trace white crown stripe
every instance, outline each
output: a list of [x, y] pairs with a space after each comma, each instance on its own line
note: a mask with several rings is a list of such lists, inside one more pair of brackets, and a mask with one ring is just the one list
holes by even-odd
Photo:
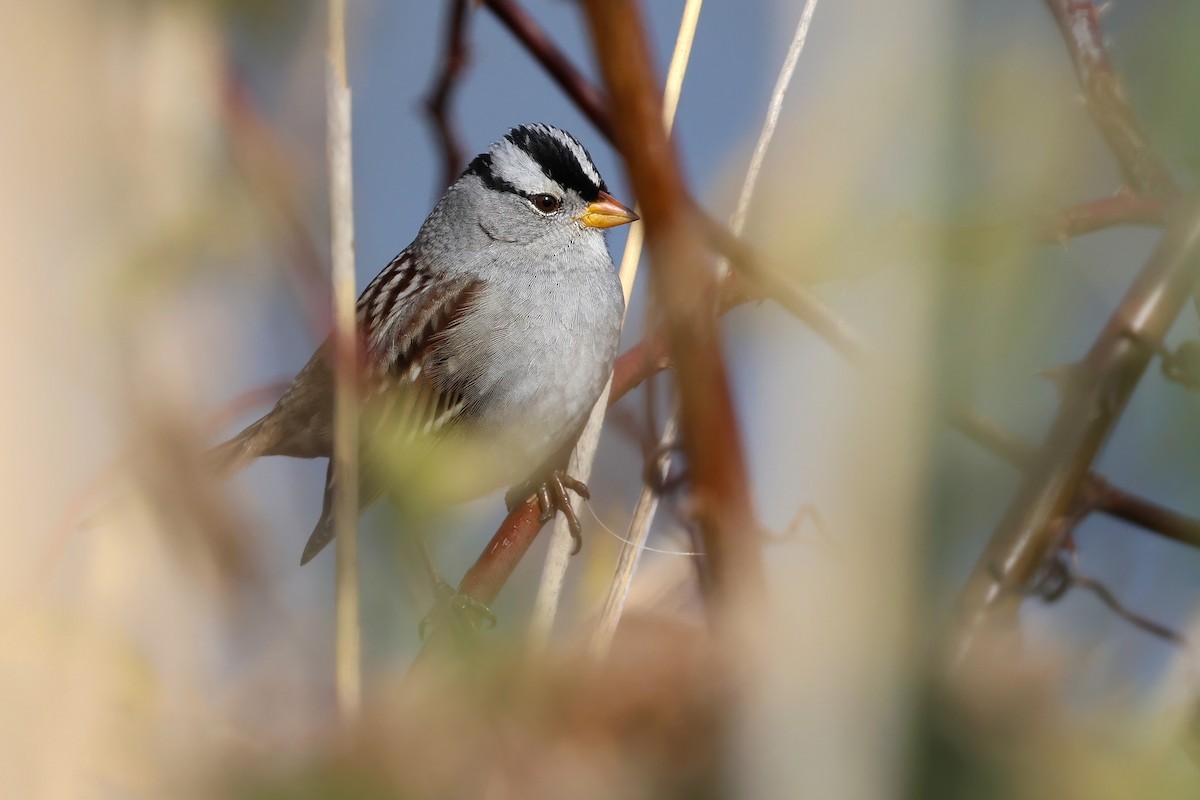
[[555, 182], [546, 177], [541, 167], [534, 158], [518, 146], [507, 140], [503, 140], [492, 148], [492, 169], [495, 176], [529, 195], [545, 191], [557, 186]]

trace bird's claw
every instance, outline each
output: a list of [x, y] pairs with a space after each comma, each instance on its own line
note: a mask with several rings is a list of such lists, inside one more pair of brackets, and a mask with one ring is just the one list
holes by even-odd
[[573, 542], [572, 555], [578, 553], [582, 546], [582, 527], [574, 510], [568, 491], [573, 491], [584, 499], [590, 499], [590, 492], [585, 484], [561, 470], [555, 470], [545, 482], [538, 487], [537, 494], [540, 510], [539, 521], [543, 523], [550, 521], [554, 516], [556, 511], [561, 511], [566, 519]]
[[434, 607], [420, 622], [418, 632], [422, 641], [426, 640], [427, 630], [440, 624], [448, 617], [454, 621], [456, 629], [471, 635], [496, 626], [496, 616], [487, 605], [459, 591], [444, 581], [439, 579], [434, 587], [437, 600]]

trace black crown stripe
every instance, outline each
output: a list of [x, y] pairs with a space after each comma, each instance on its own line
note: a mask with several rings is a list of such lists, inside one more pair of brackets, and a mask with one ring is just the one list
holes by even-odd
[[[598, 185], [587, 174], [573, 151], [562, 141], [542, 128], [530, 126], [520, 126], [509, 131], [505, 138], [530, 156], [539, 166], [546, 176], [564, 188], [576, 191], [585, 201], [592, 202], [598, 199], [600, 193], [608, 190], [602, 179]], [[580, 144], [580, 149], [591, 162], [591, 157]]]

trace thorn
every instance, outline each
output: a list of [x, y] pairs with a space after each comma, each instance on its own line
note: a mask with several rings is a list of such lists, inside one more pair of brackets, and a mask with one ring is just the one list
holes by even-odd
[[1037, 372], [1036, 376], [1049, 380], [1058, 392], [1060, 399], [1065, 396], [1074, 383], [1079, 366], [1077, 363], [1069, 363], [1046, 368]]
[[1098, 16], [1103, 17], [1107, 15], [1115, 6], [1114, 0], [1108, 0], [1095, 6], [1096, 12]]
[[1200, 340], [1186, 340], [1173, 353], [1166, 348], [1160, 353], [1161, 359], [1161, 371], [1165, 377], [1193, 391], [1200, 391]]

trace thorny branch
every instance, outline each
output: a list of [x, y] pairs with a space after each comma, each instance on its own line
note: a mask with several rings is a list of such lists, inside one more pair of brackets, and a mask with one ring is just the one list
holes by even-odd
[[1034, 463], [958, 599], [965, 631], [957, 647], [958, 655], [965, 655], [979, 626], [994, 619], [1002, 619], [1015, 613], [1014, 590], [1027, 586], [1059, 549], [1070, 529], [1069, 522], [1092, 464], [1109, 437], [1141, 377], [1200, 276], [1200, 196], [1192, 196], [1178, 206], [1160, 244], [1136, 278], [1082, 362], [1072, 368], [1058, 413]]
[[959, 610], [964, 622], [963, 634], [956, 646], [959, 657], [965, 655], [979, 626], [993, 618], [1011, 616], [1016, 607], [1009, 589], [1028, 586], [1049, 559], [1053, 559], [1076, 521], [1075, 511], [1088, 499], [1086, 477], [1151, 359], [1162, 349], [1162, 339], [1195, 288], [1200, 274], [1200, 194], [1180, 200], [1180, 190], [1135, 117], [1109, 59], [1100, 25], [1100, 11], [1091, 0], [1047, 0], [1067, 47], [1086, 98], [1089, 112], [1117, 161], [1127, 183], [1137, 191], [1172, 202], [1171, 223], [1159, 245], [1137, 277], [1082, 362], [1072, 368], [1058, 412], [1036, 460], [959, 597]]
[[[1090, 471], [1080, 491], [1084, 510], [1101, 512], [1166, 538], [1195, 547], [1200, 547], [1200, 521], [1148, 500], [1113, 485], [1102, 475]], [[964, 435], [1022, 470], [1030, 469], [1037, 460], [1037, 448], [1009, 433], [993, 422], [971, 411], [958, 409], [948, 412], [947, 421]]]

